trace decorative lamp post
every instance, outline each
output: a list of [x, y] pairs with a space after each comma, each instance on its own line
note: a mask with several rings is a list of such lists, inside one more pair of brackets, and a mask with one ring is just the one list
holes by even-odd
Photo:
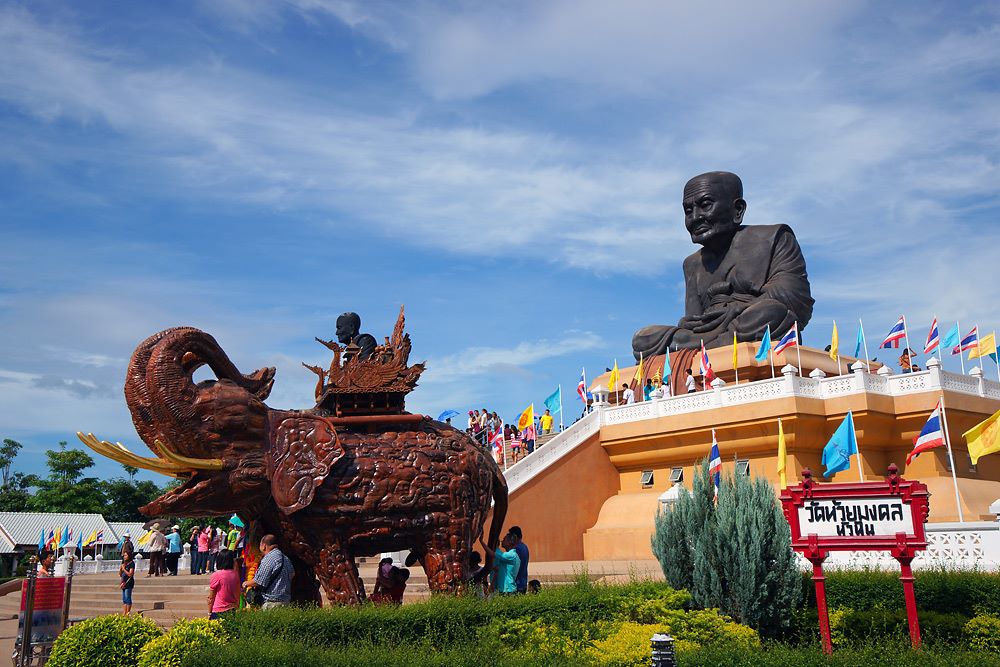
[[651, 640], [652, 656], [652, 667], [675, 667], [676, 663], [675, 657], [674, 640], [669, 634], [658, 634], [653, 635]]

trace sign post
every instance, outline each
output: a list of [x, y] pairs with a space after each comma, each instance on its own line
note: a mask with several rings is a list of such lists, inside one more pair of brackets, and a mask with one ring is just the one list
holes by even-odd
[[929, 513], [929, 495], [926, 485], [920, 482], [901, 479], [896, 464], [890, 464], [885, 481], [869, 482], [817, 484], [808, 468], [803, 471], [803, 482], [782, 490], [781, 499], [784, 513], [790, 527], [792, 547], [812, 563], [823, 649], [826, 654], [833, 652], [822, 564], [831, 551], [888, 551], [899, 562], [912, 644], [916, 650], [921, 644], [911, 564], [917, 552], [927, 548], [924, 526]]

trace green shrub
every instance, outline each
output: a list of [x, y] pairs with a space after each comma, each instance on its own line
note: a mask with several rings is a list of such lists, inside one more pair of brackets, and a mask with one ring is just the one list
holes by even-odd
[[1000, 653], [1000, 617], [989, 615], [978, 615], [968, 621], [963, 630], [969, 648], [994, 653]]
[[[934, 569], [916, 571], [914, 586], [919, 612], [929, 611], [962, 614], [970, 617], [980, 614], [1000, 615], [1000, 572], [956, 571]], [[905, 602], [898, 571], [860, 570], [851, 571], [829, 570], [825, 572], [828, 606], [833, 607], [844, 607], [859, 610], [902, 608]], [[804, 605], [812, 608], [816, 606], [814, 585], [807, 573], [803, 577]]]
[[125, 616], [115, 615], [98, 617], [86, 620], [65, 630], [55, 641], [47, 666], [52, 667], [136, 667], [139, 652], [146, 643], [162, 635], [162, 630], [152, 621], [136, 615]]
[[220, 621], [199, 618], [190, 620], [181, 619], [164, 635], [150, 641], [139, 652], [138, 667], [182, 667], [184, 656], [197, 649], [204, 647], [219, 647], [229, 639]]
[[259, 612], [239, 613], [223, 620], [224, 625], [234, 638], [274, 638], [320, 646], [343, 646], [358, 642], [374, 644], [424, 644], [437, 647], [478, 642], [481, 629], [504, 619], [526, 618], [559, 628], [575, 639], [584, 639], [584, 629], [601, 621], [617, 621], [623, 618], [623, 609], [634, 607], [643, 600], [685, 598], [662, 583], [645, 582], [621, 586], [601, 586], [582, 581], [572, 585], [546, 588], [537, 594], [493, 598], [484, 601], [474, 597], [436, 596], [425, 602], [397, 607], [366, 605], [359, 608], [341, 608], [305, 609], [285, 608]]
[[651, 639], [654, 634], [663, 632], [662, 626], [654, 624], [643, 624], [632, 622], [624, 622], [617, 625], [606, 637], [595, 642], [586, 652], [586, 657], [595, 664], [610, 667], [646, 667], [651, 662]]
[[695, 605], [704, 608], [718, 608], [738, 621], [755, 628], [765, 635], [774, 636], [784, 632], [791, 624], [793, 611], [801, 597], [801, 581], [798, 566], [791, 545], [789, 528], [769, 482], [762, 478], [724, 475], [716, 500], [706, 460], [696, 470], [691, 493], [683, 492], [673, 507], [657, 514], [651, 546], [668, 582], [675, 587], [689, 590]]
[[390, 646], [360, 642], [343, 647], [331, 648], [308, 646], [295, 642], [262, 638], [234, 640], [221, 647], [194, 651], [185, 658], [185, 667], [300, 667], [365, 667], [378, 666], [407, 667], [525, 667], [539, 665], [554, 667], [579, 667], [579, 660], [550, 656], [535, 656], [527, 657], [499, 650], [493, 645], [463, 644], [440, 650], [417, 644], [406, 644]]
[[883, 642], [854, 648], [836, 649], [831, 656], [826, 656], [816, 647], [795, 647], [775, 642], [766, 645], [761, 649], [751, 650], [714, 645], [699, 648], [692, 651], [678, 651], [678, 664], [683, 667], [909, 667], [1000, 667], [1000, 658], [977, 651], [965, 650], [952, 647], [928, 647], [920, 651], [912, 651], [906, 642]]

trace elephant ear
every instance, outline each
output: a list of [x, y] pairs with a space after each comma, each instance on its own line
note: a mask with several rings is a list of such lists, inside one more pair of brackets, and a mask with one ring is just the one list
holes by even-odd
[[313, 499], [317, 488], [325, 479], [334, 464], [346, 454], [331, 423], [320, 417], [297, 415], [281, 418], [272, 429], [271, 447], [267, 460], [268, 473], [271, 480], [272, 496], [283, 513], [289, 515], [309, 505]]

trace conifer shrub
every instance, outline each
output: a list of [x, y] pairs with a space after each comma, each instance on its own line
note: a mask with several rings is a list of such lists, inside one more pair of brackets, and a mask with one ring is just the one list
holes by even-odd
[[658, 512], [652, 543], [653, 551], [660, 563], [667, 581], [675, 588], [683, 587], [689, 590], [694, 604], [703, 608], [717, 608], [738, 622], [754, 628], [766, 636], [777, 636], [791, 626], [792, 612], [801, 599], [801, 576], [790, 543], [790, 531], [772, 487], [765, 479], [727, 475], [722, 478], [717, 501], [706, 461], [696, 471], [692, 492], [682, 491], [674, 507]]
[[88, 619], [66, 629], [56, 640], [47, 663], [48, 667], [136, 667], [140, 650], [149, 642], [162, 635], [162, 631], [153, 621], [137, 615], [123, 616], [117, 614]]

